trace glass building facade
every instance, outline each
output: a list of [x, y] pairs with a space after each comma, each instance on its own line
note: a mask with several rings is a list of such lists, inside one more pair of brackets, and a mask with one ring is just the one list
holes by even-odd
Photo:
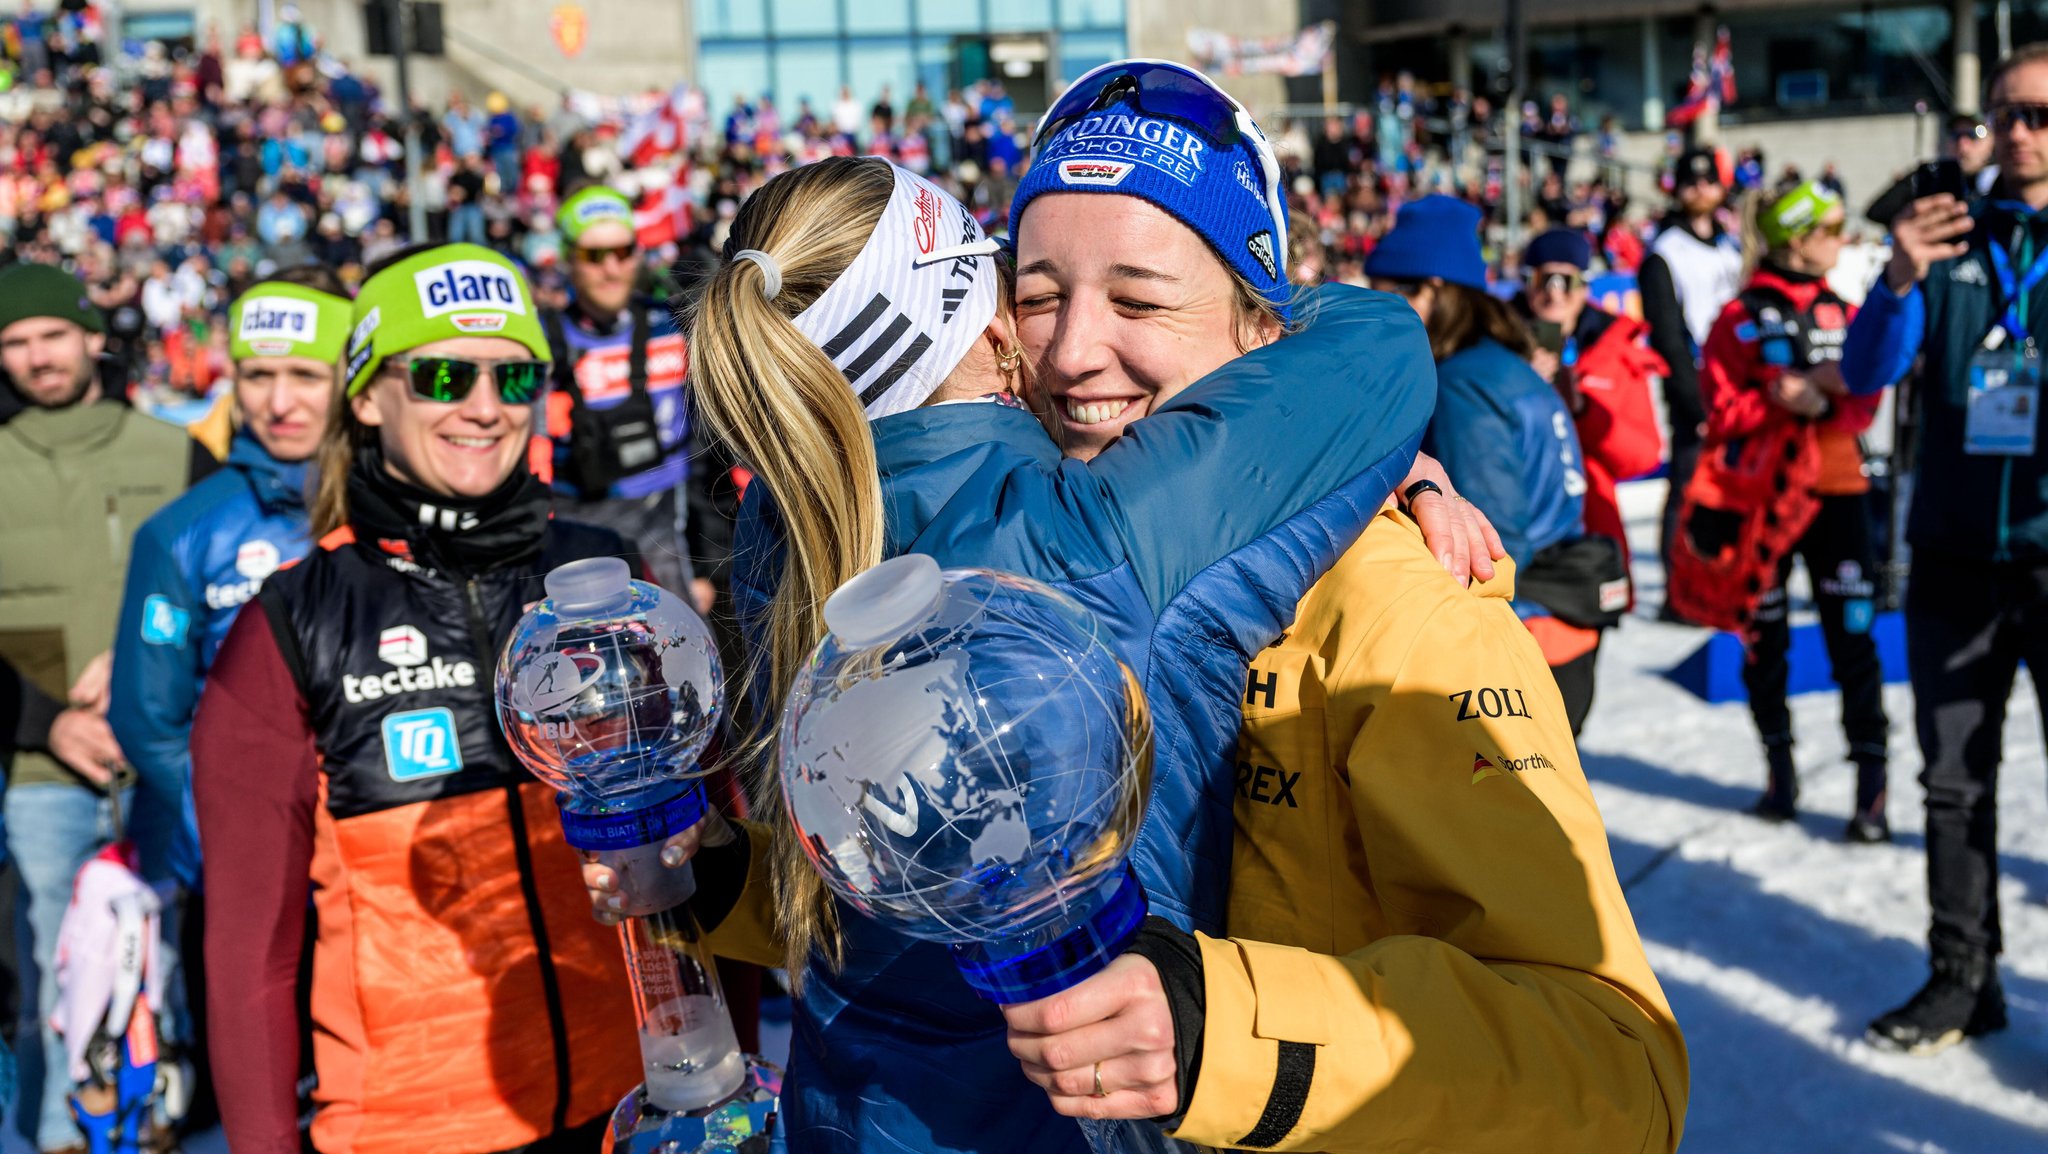
[[822, 115], [845, 88], [865, 106], [888, 88], [899, 109], [921, 81], [936, 103], [948, 90], [986, 78], [1001, 80], [1022, 113], [1042, 110], [1048, 93], [1087, 69], [1125, 55], [1125, 0], [694, 0], [695, 29], [699, 44], [699, 80], [713, 109], [722, 109], [738, 94], [752, 99], [771, 92], [780, 107], [792, 110], [803, 97]]
[[[1938, 109], [1949, 107], [1954, 33], [1952, 6], [1946, 3], [1829, 3], [1739, 8], [1703, 16], [1693, 13], [1608, 20], [1558, 21], [1548, 18], [1543, 0], [1534, 0], [1529, 35], [1530, 98], [1542, 100], [1555, 93], [1565, 94], [1586, 124], [1611, 112], [1625, 129], [1644, 129], [1648, 113], [1676, 105], [1686, 89], [1694, 45], [1721, 25], [1730, 31], [1738, 97], [1723, 113], [1727, 123], [1913, 111], [1919, 104]], [[1367, 76], [1406, 68], [1426, 81], [1442, 82], [1449, 77], [1449, 44], [1444, 36], [1415, 36], [1371, 44], [1363, 62]], [[1497, 28], [1467, 32], [1474, 86], [1503, 92], [1506, 48]], [[2048, 36], [2048, 0], [2013, 0], [2008, 6], [2011, 44]], [[1987, 70], [1998, 54], [1996, 3], [1979, 3], [1977, 39]]]

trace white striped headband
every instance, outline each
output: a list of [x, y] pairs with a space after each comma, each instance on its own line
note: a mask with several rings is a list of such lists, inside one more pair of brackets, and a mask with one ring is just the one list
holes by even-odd
[[874, 231], [849, 269], [793, 321], [843, 373], [871, 421], [921, 406], [959, 363], [996, 314], [997, 274], [991, 258], [997, 248], [964, 205], [928, 180], [892, 164], [896, 187]]

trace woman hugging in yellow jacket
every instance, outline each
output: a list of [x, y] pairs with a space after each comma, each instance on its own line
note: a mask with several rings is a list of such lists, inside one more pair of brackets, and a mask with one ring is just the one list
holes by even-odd
[[1095, 977], [1053, 998], [1007, 1009], [1013, 1051], [1061, 1112], [1083, 1117], [1154, 1118], [1171, 1137], [1204, 1145], [1289, 1150], [1673, 1151], [1679, 1143], [1689, 1083], [1684, 1041], [1634, 928], [1555, 683], [1534, 641], [1510, 608], [1512, 566], [1466, 590], [1431, 556], [1413, 522], [1389, 505], [1300, 604], [1295, 626], [1255, 661], [1247, 685], [1238, 772], [1228, 939], [1186, 934], [1153, 918], [1132, 952]]

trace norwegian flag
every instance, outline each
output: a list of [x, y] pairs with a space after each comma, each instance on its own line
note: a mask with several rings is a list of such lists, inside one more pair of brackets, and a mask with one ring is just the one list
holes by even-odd
[[1711, 55], [1705, 45], [1696, 45], [1686, 94], [1680, 103], [1668, 112], [1666, 118], [1667, 127], [1684, 127], [1694, 122], [1711, 106], [1717, 110], [1736, 101], [1736, 86], [1729, 29], [1724, 26], [1718, 29]]
[[687, 190], [680, 181], [647, 190], [641, 197], [634, 210], [634, 223], [639, 243], [645, 250], [679, 242], [694, 230], [693, 214]]
[[635, 118], [628, 126], [617, 143], [618, 152], [632, 168], [648, 167], [662, 157], [683, 151], [687, 144], [687, 108], [691, 93], [686, 81], [677, 85], [652, 108]]
[[1735, 74], [1732, 58], [1730, 30], [1724, 26], [1718, 29], [1709, 67], [1710, 76], [1709, 87], [1719, 105], [1726, 106], [1734, 103], [1737, 97]]

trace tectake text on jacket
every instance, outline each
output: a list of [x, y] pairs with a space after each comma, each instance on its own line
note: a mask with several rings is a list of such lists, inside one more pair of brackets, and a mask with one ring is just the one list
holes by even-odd
[[[614, 931], [595, 923], [549, 789], [519, 767], [500, 735], [491, 698], [496, 650], [553, 565], [623, 550], [615, 534], [561, 522], [547, 524], [537, 558], [468, 576], [434, 570], [400, 540], [357, 541], [355, 528], [331, 533], [305, 561], [274, 576], [232, 630], [202, 704], [194, 735], [195, 787], [203, 831], [208, 831], [209, 956], [238, 949], [243, 967], [261, 974], [296, 962], [298, 939], [290, 930], [310, 889], [317, 934], [312, 957], [314, 1144], [321, 1152], [463, 1154], [516, 1147], [606, 1113], [641, 1076], [627, 977]], [[231, 1141], [263, 1153], [289, 1137], [290, 1118], [276, 1116], [277, 1073], [258, 1069], [221, 1082]], [[213, 1013], [217, 1038], [258, 1066], [289, 1058], [265, 1047], [291, 1002], [264, 982]], [[213, 840], [212, 830], [259, 820], [300, 832], [251, 831], [249, 841], [281, 840], [287, 873], [296, 857], [308, 880], [277, 890], [241, 876], [259, 866], [237, 839]], [[232, 762], [237, 750], [306, 748], [303, 765], [268, 764], [259, 783]], [[273, 779], [290, 772], [311, 775], [280, 814]], [[248, 668], [252, 652], [288, 673]]]
[[139, 779], [130, 825], [147, 878], [171, 877], [190, 887], [200, 882], [197, 828], [189, 797], [191, 725], [208, 668], [235, 617], [271, 574], [307, 552], [306, 462], [277, 462], [246, 432], [233, 439], [226, 465], [146, 521], [134, 537], [116, 639], [109, 720]]

